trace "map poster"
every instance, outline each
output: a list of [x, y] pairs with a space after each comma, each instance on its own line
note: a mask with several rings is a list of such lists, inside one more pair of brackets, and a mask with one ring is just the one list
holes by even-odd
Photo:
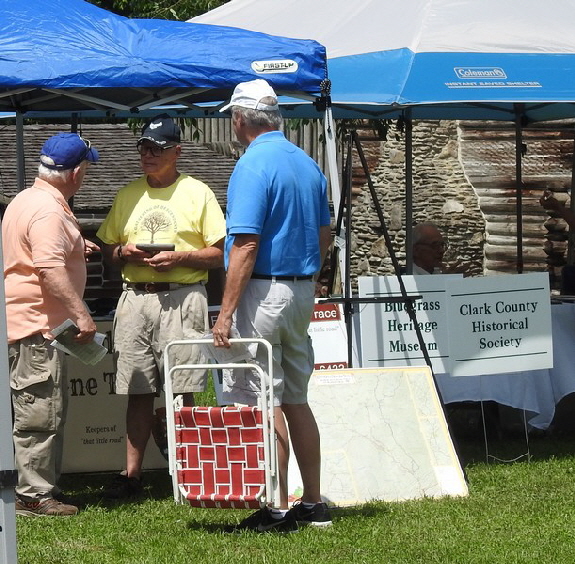
[[[404, 367], [400, 368], [355, 369], [314, 371], [309, 386], [309, 403], [313, 410], [321, 434], [322, 482], [322, 499], [331, 505], [351, 506], [376, 500], [395, 501], [426, 497], [465, 496], [468, 492], [463, 473], [451, 439], [429, 367]], [[302, 496], [302, 483], [295, 458], [291, 455], [288, 473], [288, 498], [292, 502]]]

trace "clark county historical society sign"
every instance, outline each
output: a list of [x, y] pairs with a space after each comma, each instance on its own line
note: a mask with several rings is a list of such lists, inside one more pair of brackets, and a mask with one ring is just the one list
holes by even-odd
[[[491, 374], [548, 368], [553, 367], [549, 284], [547, 273], [518, 274], [468, 278], [452, 275], [404, 276], [403, 280], [408, 296], [422, 296], [414, 304], [418, 326], [435, 373], [449, 373], [456, 376]], [[413, 366], [425, 364], [424, 354], [419, 342], [414, 324], [407, 313], [403, 301], [362, 305], [360, 315], [362, 362], [363, 367], [382, 366]], [[360, 297], [401, 296], [397, 277], [362, 277], [358, 280]]]

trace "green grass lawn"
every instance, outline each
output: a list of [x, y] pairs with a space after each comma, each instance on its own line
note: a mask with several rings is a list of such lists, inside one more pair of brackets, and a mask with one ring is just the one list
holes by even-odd
[[[79, 500], [84, 510], [76, 517], [17, 518], [18, 554], [20, 564], [94, 564], [233, 563], [420, 563], [570, 563], [575, 562], [575, 442], [571, 437], [560, 440], [542, 437], [530, 440], [531, 459], [513, 463], [486, 463], [483, 443], [479, 440], [460, 441], [460, 450], [469, 482], [469, 496], [464, 498], [425, 499], [395, 503], [373, 502], [359, 507], [336, 509], [333, 513], [334, 526], [326, 530], [305, 529], [290, 535], [248, 533], [233, 535], [222, 532], [223, 526], [237, 523], [248, 511], [198, 509], [176, 504], [171, 496], [171, 484], [166, 471], [146, 473], [146, 496], [135, 502], [119, 504], [102, 503], [98, 491], [110, 478], [105, 475], [68, 475], [63, 478], [63, 487]], [[511, 457], [526, 450], [525, 441], [509, 439], [492, 443], [492, 452]]]

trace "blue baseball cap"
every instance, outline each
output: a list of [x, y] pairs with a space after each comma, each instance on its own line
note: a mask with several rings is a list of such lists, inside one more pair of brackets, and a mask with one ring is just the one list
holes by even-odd
[[98, 151], [92, 146], [89, 141], [84, 139], [75, 133], [59, 133], [49, 138], [44, 144], [40, 153], [40, 160], [42, 164], [48, 168], [56, 170], [68, 170], [76, 167], [85, 160], [92, 162], [98, 161], [99, 157]]

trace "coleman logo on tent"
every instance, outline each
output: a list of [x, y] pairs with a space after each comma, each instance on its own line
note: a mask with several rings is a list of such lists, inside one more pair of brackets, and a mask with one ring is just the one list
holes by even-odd
[[459, 79], [471, 79], [471, 80], [484, 78], [495, 79], [506, 79], [507, 76], [503, 69], [498, 67], [455, 67], [454, 70]]
[[254, 61], [250, 64], [253, 71], [260, 74], [275, 73], [292, 73], [298, 71], [298, 62], [291, 60], [275, 60], [271, 61]]

